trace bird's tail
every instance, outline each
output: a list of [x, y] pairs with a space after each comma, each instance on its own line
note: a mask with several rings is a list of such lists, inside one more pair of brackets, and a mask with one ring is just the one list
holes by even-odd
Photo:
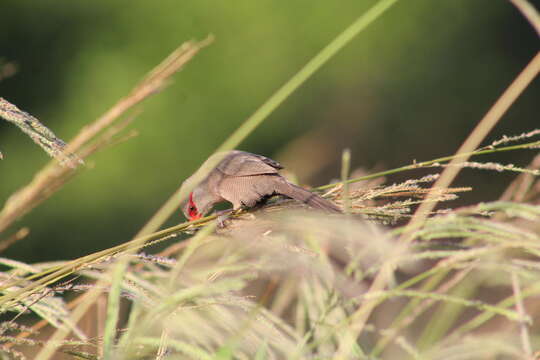
[[312, 192], [288, 182], [284, 182], [280, 188], [279, 193], [286, 196], [302, 202], [313, 208], [322, 210], [333, 213], [341, 213], [342, 211], [339, 207], [332, 202], [323, 198], [320, 196]]

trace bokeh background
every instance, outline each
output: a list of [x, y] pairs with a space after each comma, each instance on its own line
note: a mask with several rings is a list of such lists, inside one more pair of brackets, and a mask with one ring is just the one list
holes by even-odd
[[[195, 57], [168, 88], [139, 107], [143, 111], [131, 126], [141, 135], [91, 158], [89, 166], [62, 190], [15, 225], [30, 227], [32, 234], [2, 255], [26, 261], [56, 260], [75, 257], [123, 242], [133, 235], [192, 171], [284, 82], [376, 1], [364, 0], [278, 2], [262, 0], [220, 1], [198, 0], [171, 1], [37, 1], [3, 0], [0, 4], [2, 20], [0, 35], [0, 61], [17, 66], [17, 73], [0, 81], [0, 95], [38, 118], [64, 140], [72, 138], [81, 127], [97, 118], [126, 93], [154, 66], [184, 41], [214, 35], [215, 42]], [[282, 162], [304, 184], [321, 185], [338, 176], [342, 149], [351, 148], [353, 167], [387, 169], [452, 154], [506, 87], [540, 48], [537, 36], [518, 11], [506, 0], [411, 0], [399, 2], [329, 62], [278, 109], [242, 144], [241, 149], [270, 156]], [[5, 158], [0, 163], [0, 203], [29, 180], [50, 159], [14, 126], [0, 120], [0, 148]], [[519, 134], [539, 126], [540, 85], [536, 80], [518, 100], [490, 136], [486, 144], [504, 134]], [[455, 184], [475, 187], [462, 202], [495, 200], [512, 179], [512, 174], [464, 170]], [[532, 151], [506, 154], [481, 160], [526, 165], [533, 155]], [[180, 214], [168, 224], [184, 221]]]

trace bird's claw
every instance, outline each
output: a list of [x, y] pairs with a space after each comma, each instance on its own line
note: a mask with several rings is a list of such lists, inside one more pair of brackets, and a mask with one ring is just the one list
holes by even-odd
[[234, 210], [227, 209], [229, 210], [224, 210], [215, 212], [215, 214], [217, 217], [216, 219], [218, 227], [222, 229], [226, 227], [226, 225], [225, 223], [230, 217], [234, 212]]
[[229, 216], [230, 215], [219, 215], [216, 220], [217, 222], [218, 228], [222, 229], [226, 227], [225, 221], [228, 220]]

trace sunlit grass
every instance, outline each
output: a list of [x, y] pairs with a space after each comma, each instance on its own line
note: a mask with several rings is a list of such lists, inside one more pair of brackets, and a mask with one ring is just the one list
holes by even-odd
[[[489, 129], [473, 134], [477, 143], [463, 153], [404, 166], [350, 180], [350, 153], [344, 151], [341, 181], [313, 189], [342, 207], [345, 214], [327, 215], [310, 211], [294, 201], [275, 200], [255, 211], [243, 211], [232, 216], [224, 229], [216, 228], [215, 216], [157, 231], [176, 208], [187, 190], [179, 189], [150, 220], [133, 240], [65, 263], [26, 264], [9, 259], [0, 259], [3, 266], [0, 307], [11, 318], [1, 324], [3, 358], [31, 358], [28, 354], [40, 351], [36, 358], [111, 359], [394, 359], [398, 358], [465, 359], [533, 358], [540, 336], [536, 322], [540, 309], [533, 303], [540, 293], [538, 260], [540, 256], [540, 188], [538, 159], [526, 168], [510, 164], [464, 161], [472, 156], [539, 148], [539, 141], [510, 145], [532, 139], [540, 133], [538, 129], [513, 137], [506, 137], [474, 151]], [[519, 174], [501, 201], [474, 204], [465, 208], [454, 208], [451, 201], [473, 189], [466, 187], [454, 188], [439, 184], [439, 173], [400, 183], [354, 186], [360, 181], [421, 168], [442, 168], [457, 172], [460, 168]], [[122, 113], [165, 85], [167, 79], [208, 42], [190, 43], [176, 51], [126, 97], [67, 146], [89, 155], [116, 137], [126, 124], [115, 124]], [[342, 48], [397, 1], [381, 0], [320, 51], [232, 134], [217, 151], [236, 148], [261, 122]], [[10, 200], [0, 216], [0, 231], [62, 187], [75, 172], [50, 165], [23, 191]], [[155, 256], [136, 251], [152, 251], [152, 245], [175, 238], [181, 233], [190, 234], [183, 242], [172, 244]], [[489, 113], [492, 127], [505, 113], [495, 105]], [[91, 330], [84, 329], [78, 321], [86, 313], [96, 324]], [[41, 320], [30, 327], [24, 325], [28, 312]], [[525, 68], [531, 80], [539, 70], [534, 66]], [[510, 100], [517, 98], [528, 84], [523, 82]], [[431, 205], [442, 202], [446, 208], [432, 210]], [[426, 220], [407, 225], [412, 216]], [[24, 233], [18, 232], [7, 240], [24, 238]], [[507, 109], [511, 103], [503, 94], [501, 98]]]

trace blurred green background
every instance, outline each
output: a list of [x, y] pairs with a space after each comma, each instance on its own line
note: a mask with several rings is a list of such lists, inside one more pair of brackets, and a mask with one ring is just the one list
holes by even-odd
[[[122, 242], [134, 234], [190, 173], [283, 83], [348, 25], [376, 2], [371, 0], [313, 1], [211, 1], [205, 0], [163, 1], [38, 1], [2, 0], [1, 5], [0, 59], [17, 65], [17, 74], [0, 82], [0, 95], [38, 118], [66, 141], [124, 96], [153, 67], [184, 41], [215, 35], [215, 42], [194, 58], [167, 89], [143, 104], [141, 113], [131, 127], [141, 132], [138, 137], [90, 158], [90, 166], [63, 189], [15, 225], [31, 227], [31, 235], [2, 254], [27, 261], [72, 258]], [[322, 185], [338, 175], [342, 148], [352, 148], [353, 166], [391, 168], [453, 153], [505, 88], [539, 49], [538, 39], [531, 27], [507, 0], [410, 0], [399, 2], [328, 63], [277, 110], [242, 144], [241, 149], [270, 156], [280, 161], [305, 184]], [[0, 149], [6, 158], [0, 162], [0, 202], [29, 181], [35, 172], [50, 159], [13, 125], [0, 121]], [[533, 129], [539, 125], [540, 88], [537, 80], [508, 112], [487, 141]], [[465, 170], [455, 185], [471, 185], [476, 189], [465, 201], [494, 200], [511, 180], [513, 175]], [[533, 152], [518, 152], [483, 159], [526, 165]], [[169, 224], [184, 221], [179, 214]]]

